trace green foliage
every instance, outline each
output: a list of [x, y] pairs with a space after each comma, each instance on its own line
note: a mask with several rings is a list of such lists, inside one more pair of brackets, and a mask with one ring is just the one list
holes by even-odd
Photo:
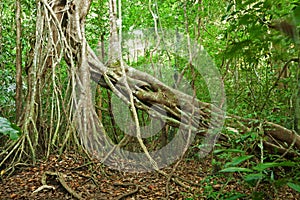
[[[15, 117], [15, 104], [14, 100], [15, 94], [15, 69], [16, 47], [16, 36], [15, 13], [15, 1], [0, 1], [0, 24], [1, 28], [0, 35], [1, 40], [0, 41], [0, 112], [2, 116], [6, 116], [10, 119]], [[22, 23], [22, 35], [21, 39], [23, 51], [22, 52], [22, 67], [25, 68], [28, 62], [31, 58], [27, 55], [31, 47], [29, 44], [33, 42], [35, 33], [35, 22], [36, 10], [34, 1], [24, 0], [26, 1], [21, 1], [22, 11], [21, 9]], [[24, 90], [27, 88], [24, 82]], [[25, 70], [23, 70], [24, 76], [25, 74]]]
[[10, 139], [12, 140], [16, 140], [20, 137], [21, 133], [21, 132], [20, 128], [16, 125], [8, 121], [6, 118], [0, 117], [0, 134], [9, 136]]
[[14, 77], [12, 77], [13, 70], [11, 69], [0, 69], [0, 106], [0, 112], [2, 111], [4, 112], [0, 114], [3, 115], [10, 112], [9, 111], [14, 109], [14, 100], [15, 88]]
[[226, 48], [219, 53], [225, 61], [221, 70], [226, 69], [224, 73], [226, 76], [225, 83], [227, 94], [227, 98], [231, 100], [228, 105], [230, 112], [245, 116], [256, 113], [252, 118], [262, 118], [282, 124], [288, 127], [292, 127], [292, 113], [289, 104], [290, 98], [293, 94], [295, 90], [297, 64], [292, 63], [289, 68], [289, 75], [280, 79], [280, 84], [285, 86], [285, 88], [279, 88], [276, 82], [279, 72], [290, 58], [297, 57], [298, 52], [293, 41], [277, 30], [270, 28], [279, 21], [286, 20], [290, 21], [291, 15], [291, 10], [294, 9], [294, 18], [296, 18], [298, 11], [292, 1], [282, 0], [268, 1], [240, 1], [228, 3], [226, 9], [222, 17], [222, 21], [225, 25], [222, 29], [222, 38], [227, 41]]
[[[220, 172], [229, 172], [231, 173], [240, 172], [251, 173], [245, 175], [244, 178], [245, 181], [250, 183], [251, 182], [259, 180], [266, 178], [269, 178], [263, 173], [269, 172], [266, 170], [270, 168], [283, 167], [292, 167], [296, 166], [296, 162], [286, 161], [285, 162], [281, 162], [277, 163], [278, 162], [272, 162], [260, 163], [255, 166], [251, 167], [251, 170], [250, 168], [236, 167], [227, 167], [228, 165], [232, 165], [232, 162], [226, 163], [224, 169], [220, 170]], [[254, 156], [242, 156], [240, 157], [235, 158], [232, 160], [240, 160], [242, 163], [242, 160], [245, 160], [250, 158]], [[274, 180], [274, 175], [272, 171], [270, 178], [269, 176], [270, 181], [271, 180]]]
[[247, 197], [247, 195], [246, 194], [236, 193], [238, 194], [233, 194], [227, 198], [225, 199], [228, 200], [232, 200], [241, 199], [243, 197]]
[[220, 170], [220, 172], [252, 172], [252, 170], [250, 169], [238, 167], [230, 167]]
[[[280, 72], [288, 61], [293, 58], [297, 58], [299, 53], [299, 40], [291, 39], [281, 31], [271, 28], [278, 22], [285, 20], [299, 27], [300, 23], [300, 7], [298, 1], [284, 0], [274, 0], [256, 1], [252, 0], [238, 1], [224, 1], [204, 0], [197, 4], [193, 1], [178, 1], [174, 0], [160, 1], [153, 1], [150, 6], [147, 1], [134, 0], [122, 2], [122, 18], [123, 32], [130, 33], [134, 30], [153, 30], [155, 19], [159, 34], [162, 29], [181, 33], [186, 36], [188, 28], [190, 38], [201, 44], [212, 58], [221, 72], [225, 84], [228, 106], [228, 112], [243, 117], [267, 120], [292, 128], [293, 124], [292, 98], [298, 86], [299, 70], [298, 62], [290, 62], [285, 77], [278, 77]], [[224, 178], [229, 181], [232, 175], [238, 175], [246, 183], [252, 186], [260, 181], [277, 185], [287, 185], [296, 191], [300, 192], [299, 179], [292, 179], [299, 176], [299, 166], [297, 161], [276, 161], [271, 154], [259, 162], [255, 158], [260, 156], [254, 150], [258, 143], [263, 137], [255, 131], [250, 131], [240, 136], [224, 131], [229, 136], [235, 136], [229, 141], [230, 149], [218, 149], [214, 150], [212, 162], [214, 174], [203, 179], [204, 196], [209, 199], [242, 199], [246, 194], [229, 191], [216, 191], [213, 187], [216, 177]], [[0, 109], [1, 115], [11, 119], [15, 110], [14, 106], [15, 86], [15, 49], [16, 43], [14, 7], [14, 1], [0, 2], [1, 28], [0, 79]], [[197, 98], [206, 102], [210, 102], [210, 98], [205, 81], [199, 73], [195, 75], [186, 58], [181, 57], [173, 52], [161, 51], [150, 58], [149, 48], [138, 60], [127, 62], [132, 66], [153, 75], [170, 86], [174, 84], [173, 76], [175, 71], [181, 71], [186, 68], [185, 77], [190, 82], [194, 77], [193, 84], [196, 90], [201, 92], [197, 93]], [[109, 27], [108, 2], [99, 0], [93, 2], [86, 23], [86, 35], [90, 46], [95, 49], [99, 48], [100, 42], [104, 42], [106, 56], [108, 49]], [[22, 1], [22, 22], [23, 68], [31, 58], [28, 53], [34, 43], [35, 23], [36, 10], [34, 1]], [[40, 108], [39, 117], [41, 127], [36, 127], [52, 137], [50, 131], [57, 121], [57, 117], [52, 117], [53, 121], [47, 125], [50, 113], [49, 109], [53, 103], [52, 95], [54, 86], [47, 83], [47, 89], [42, 91], [45, 95], [37, 103]], [[102, 88], [101, 91], [103, 115], [102, 122], [111, 138], [116, 134], [119, 140], [123, 138], [124, 132], [114, 125], [110, 111], [110, 92]], [[56, 80], [61, 99], [68, 103], [68, 73], [66, 64], [62, 64], [57, 70]], [[7, 119], [0, 117], [0, 135], [15, 140], [21, 136], [21, 130]], [[149, 124], [149, 117], [145, 112], [137, 111], [142, 126]], [[61, 111], [65, 104], [58, 104], [56, 109], [52, 109], [51, 117]], [[177, 129], [169, 128], [169, 140], [173, 138]], [[263, 198], [263, 193], [257, 192], [253, 194], [253, 199]], [[151, 69], [151, 62], [160, 65], [163, 69]], [[159, 133], [148, 140], [151, 142], [159, 139]], [[193, 196], [185, 199], [199, 199], [200, 193]], [[152, 17], [150, 8], [157, 18]], [[124, 49], [124, 60], [127, 53]], [[24, 71], [24, 77], [26, 81], [27, 76]], [[201, 144], [195, 147], [201, 148]], [[25, 93], [28, 88], [24, 87]]]
[[293, 189], [300, 193], [300, 185], [299, 184], [291, 183], [293, 182], [288, 182], [287, 185]]
[[[255, 146], [259, 147], [260, 152], [264, 151], [260, 141], [263, 140], [263, 135], [260, 134], [258, 130], [242, 134], [238, 134], [228, 131], [227, 136], [235, 139], [229, 140], [231, 149], [226, 149], [217, 144], [218, 148], [214, 150], [214, 157], [212, 161], [212, 164], [219, 173], [216, 173], [216, 177], [226, 174], [228, 179], [233, 176], [236, 177], [240, 177], [245, 186], [255, 187], [259, 184], [266, 186], [267, 185], [272, 185], [275, 191], [285, 185], [289, 186], [297, 191], [297, 186], [289, 183], [298, 184], [299, 178], [294, 179], [299, 176], [299, 159], [287, 160], [271, 154], [271, 153], [260, 155], [259, 151], [254, 150]], [[259, 199], [265, 192], [255, 191], [250, 195], [254, 199]], [[260, 161], [256, 160], [260, 156]]]
[[261, 173], [250, 173], [252, 174], [248, 174], [244, 176], [244, 180], [249, 183], [251, 183], [255, 182], [259, 180], [261, 180], [266, 177], [266, 175]]
[[273, 162], [261, 163], [253, 167], [253, 169], [259, 171], [263, 171], [269, 168], [284, 166], [292, 167], [296, 165], [296, 163], [294, 162], [288, 161], [284, 161], [286, 162], [279, 162], [281, 163]]
[[215, 150], [214, 151], [215, 155], [216, 154], [224, 152], [240, 153], [244, 153], [245, 151], [237, 149], [217, 149]]
[[[219, 170], [219, 172], [224, 173], [232, 173], [232, 174], [236, 173], [240, 174], [245, 182], [254, 187], [259, 181], [263, 181], [267, 183], [273, 184], [279, 187], [286, 184], [297, 191], [299, 190], [299, 185], [288, 182], [290, 176], [292, 180], [296, 180], [291, 177], [298, 176], [294, 173], [299, 171], [299, 166], [297, 160], [291, 161], [280, 161], [282, 162], [274, 161], [270, 161], [256, 164], [252, 159], [256, 157], [253, 155], [242, 155], [245, 153], [239, 149], [219, 149], [214, 151], [217, 157], [216, 159], [222, 160], [220, 161], [215, 161], [212, 163], [222, 166], [222, 163], [225, 163], [223, 169]], [[280, 175], [280, 169], [282, 170], [284, 168], [291, 172], [290, 174], [286, 172]], [[253, 197], [260, 194], [253, 193]], [[273, 156], [269, 156], [269, 158], [265, 158], [272, 160], [271, 157]]]
[[[101, 37], [107, 41], [109, 34], [109, 21], [108, 4], [107, 2], [98, 0], [99, 1], [93, 1], [91, 6], [90, 11], [87, 17], [86, 28], [86, 36], [90, 46], [93, 48], [99, 48], [99, 41], [100, 43], [102, 39]], [[107, 42], [105, 45], [107, 51]]]
[[225, 165], [225, 167], [236, 166], [247, 160], [248, 160], [254, 156], [255, 155], [248, 155], [250, 156], [245, 155], [243, 156], [233, 158], [231, 162], [227, 162]]

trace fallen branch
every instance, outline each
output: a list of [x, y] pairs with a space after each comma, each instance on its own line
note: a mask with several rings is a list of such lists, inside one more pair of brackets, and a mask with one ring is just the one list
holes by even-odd
[[41, 186], [37, 189], [32, 192], [32, 194], [38, 193], [39, 192], [45, 189], [50, 189], [55, 190], [55, 187], [53, 186], [47, 185], [43, 185]]
[[[220, 109], [213, 105], [208, 103], [202, 102], [197, 99], [193, 101], [193, 97], [185, 94], [179, 91], [169, 87], [149, 74], [145, 73], [128, 66], [125, 69], [128, 83], [134, 97], [134, 104], [138, 109], [143, 110], [155, 117], [160, 118], [165, 121], [168, 125], [175, 127], [180, 127], [186, 130], [191, 130], [199, 135], [205, 135], [210, 127], [219, 127], [218, 123], [224, 119], [223, 117], [224, 112]], [[270, 122], [265, 121], [262, 125], [263, 132], [267, 139], [264, 143], [266, 149], [268, 149], [276, 153], [288, 155], [293, 155], [292, 150], [300, 149], [300, 136], [296, 134], [292, 131], [280, 125]], [[88, 63], [90, 68], [91, 78], [102, 86], [109, 89], [113, 88], [115, 94], [125, 102], [128, 104], [128, 98], [124, 95], [124, 92], [121, 87], [117, 88], [113, 86], [116, 84], [121, 85], [121, 73], [116, 70], [112, 70], [101, 63], [91, 48], [88, 47]], [[240, 134], [246, 133], [252, 130], [260, 124], [257, 119], [247, 119], [233, 115], [228, 115], [226, 118], [226, 127], [232, 128], [238, 130]], [[189, 126], [189, 121], [192, 117], [191, 126]], [[212, 120], [212, 116], [216, 116], [214, 120]], [[166, 113], [160, 112], [162, 109]], [[193, 110], [196, 114], [192, 114]], [[294, 147], [291, 150], [290, 146]], [[284, 153], [288, 150], [289, 153]]]
[[82, 197], [71, 188], [68, 186], [63, 177], [65, 176], [64, 174], [60, 172], [55, 172], [47, 171], [43, 173], [42, 178], [42, 182], [43, 186], [42, 186], [33, 192], [38, 192], [46, 188], [48, 188], [48, 189], [52, 187], [55, 189], [53, 186], [48, 186], [46, 182], [47, 175], [54, 176], [56, 176], [58, 179], [60, 183], [71, 195], [77, 199], [81, 200], [85, 200]]

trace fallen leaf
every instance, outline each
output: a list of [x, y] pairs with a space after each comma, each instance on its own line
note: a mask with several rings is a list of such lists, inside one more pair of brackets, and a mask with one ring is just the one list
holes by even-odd
[[18, 195], [14, 193], [10, 195], [10, 198], [16, 198]]

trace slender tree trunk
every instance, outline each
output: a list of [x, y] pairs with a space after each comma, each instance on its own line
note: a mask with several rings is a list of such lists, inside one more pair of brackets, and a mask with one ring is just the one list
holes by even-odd
[[16, 120], [17, 122], [21, 119], [22, 109], [23, 111], [22, 100], [22, 51], [21, 36], [22, 32], [21, 23], [21, 7], [20, 0], [16, 0], [16, 46], [16, 94], [15, 98], [16, 110]]
[[294, 122], [295, 126], [295, 130], [300, 136], [300, 62], [298, 62], [298, 70], [297, 68], [298, 79], [297, 77], [298, 83], [297, 81], [298, 88], [296, 92], [297, 92], [295, 106], [295, 113]]
[[[4, 52], [2, 50], [2, 15], [3, 5], [4, 4], [0, 3], [0, 52]], [[0, 64], [0, 69], [3, 69], [3, 65], [1, 61]]]

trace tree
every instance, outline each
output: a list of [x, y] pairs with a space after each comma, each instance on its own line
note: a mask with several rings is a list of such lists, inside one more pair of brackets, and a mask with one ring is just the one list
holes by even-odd
[[16, 115], [17, 117], [21, 116], [22, 110], [22, 86], [23, 88], [22, 81], [22, 59], [21, 52], [22, 54], [21, 35], [22, 30], [21, 27], [21, 15], [20, 17], [21, 10], [21, 6], [20, 1], [17, 0], [16, 3], [16, 19], [17, 29], [16, 27], [17, 32], [17, 36], [16, 41], [17, 41], [16, 58], [16, 69], [17, 73], [16, 80]]
[[[212, 148], [218, 136], [225, 141], [229, 136], [220, 133], [225, 117], [223, 109], [224, 102], [221, 101], [216, 105], [198, 100], [194, 94], [188, 95], [167, 85], [150, 75], [127, 65], [123, 60], [121, 47], [122, 37], [121, 31], [122, 16], [120, 11], [122, 4], [113, 0], [109, 1], [110, 25], [109, 59], [106, 65], [102, 63], [87, 42], [85, 32], [86, 18], [92, 2], [91, 0], [80, 0], [68, 1], [58, 0], [49, 2], [42, 0], [37, 2], [37, 9], [36, 32], [32, 63], [28, 69], [28, 91], [25, 108], [21, 123], [24, 134], [20, 139], [6, 146], [8, 152], [21, 151], [30, 151], [34, 163], [39, 149], [46, 149], [46, 155], [50, 154], [51, 150], [59, 146], [62, 152], [69, 140], [73, 140], [77, 144], [82, 143], [85, 148], [89, 149], [91, 154], [102, 152], [97, 155], [102, 161], [112, 165], [120, 161], [119, 157], [112, 157], [114, 151], [119, 151], [122, 144], [128, 137], [124, 137], [117, 146], [109, 137], [95, 110], [91, 88], [92, 81], [112, 91], [116, 96], [124, 101], [129, 107], [135, 123], [133, 125], [134, 133], [142, 150], [145, 154], [138, 164], [142, 171], [141, 163], [148, 163], [146, 168], [158, 170], [162, 163], [158, 160], [153, 160], [153, 154], [149, 152], [141, 136], [139, 117], [139, 111], [143, 111], [156, 118], [164, 120], [167, 126], [180, 128], [180, 142], [184, 144], [181, 152], [185, 152], [194, 135], [206, 136], [207, 140], [208, 150]], [[252, 129], [258, 129], [267, 139], [263, 141], [265, 147], [289, 155], [294, 155], [290, 148], [300, 148], [300, 137], [293, 131], [271, 122], [246, 119], [233, 115], [227, 115], [225, 126], [238, 130], [241, 134]], [[160, 24], [159, 17], [153, 12], [157, 38], [161, 37], [157, 28]], [[205, 52], [197, 50], [192, 46], [187, 47], [196, 50], [197, 54], [208, 58]], [[64, 81], [68, 86], [65, 91], [58, 82]], [[187, 16], [189, 2], [185, 3], [184, 15]], [[185, 30], [189, 33], [189, 24], [186, 16]], [[188, 63], [187, 67], [194, 69], [192, 58]], [[216, 90], [217, 95], [223, 96], [222, 90]], [[222, 80], [217, 80], [219, 84], [217, 88], [222, 88]], [[2, 163], [10, 157], [12, 152], [4, 158]], [[51, 102], [43, 102], [44, 98], [49, 98]], [[76, 140], [79, 133], [81, 141]], [[68, 66], [67, 70], [63, 69], [64, 65]], [[209, 153], [202, 151], [203, 155]], [[193, 59], [199, 59], [196, 55]], [[207, 137], [207, 131], [211, 131]], [[190, 41], [189, 35], [186, 40]]]

